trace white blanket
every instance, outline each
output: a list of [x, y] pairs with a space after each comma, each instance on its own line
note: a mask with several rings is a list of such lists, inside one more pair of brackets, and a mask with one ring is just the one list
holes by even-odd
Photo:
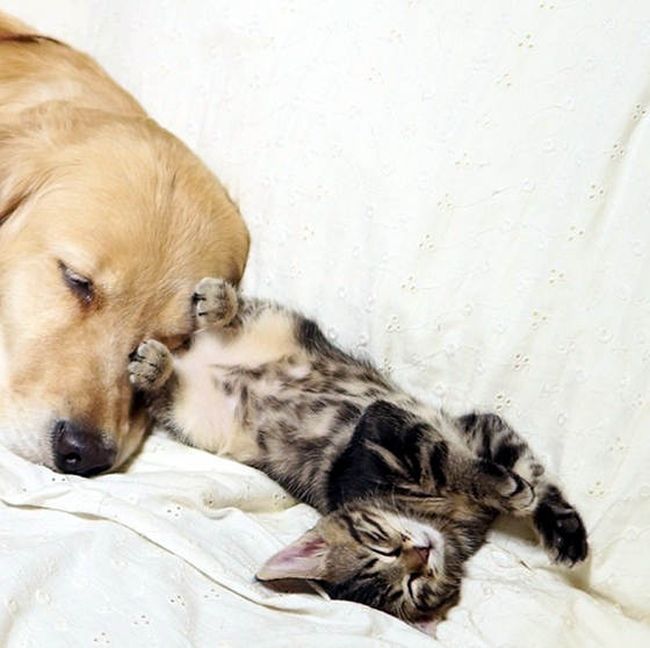
[[128, 473], [88, 480], [60, 475], [0, 452], [0, 644], [10, 646], [463, 646], [533, 647], [650, 646], [650, 2], [609, 0], [273, 2], [4, 0], [3, 9], [93, 54], [156, 118], [195, 149], [225, 182], [249, 223], [254, 240], [246, 291], [287, 301], [318, 317], [333, 340], [371, 356], [410, 391], [459, 412], [475, 407], [499, 411], [526, 436], [584, 516], [593, 549], [587, 564], [570, 572], [552, 566], [529, 532], [503, 521], [469, 565], [460, 603], [439, 627], [435, 640], [380, 612], [306, 591], [288, 594], [255, 583], [254, 571], [269, 555], [313, 524], [316, 513], [290, 500], [278, 486], [256, 471], [154, 435]]

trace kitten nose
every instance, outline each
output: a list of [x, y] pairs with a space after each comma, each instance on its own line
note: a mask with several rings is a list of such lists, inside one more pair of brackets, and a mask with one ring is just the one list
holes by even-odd
[[414, 546], [413, 550], [424, 566], [428, 563], [428, 559], [431, 548], [430, 546]]

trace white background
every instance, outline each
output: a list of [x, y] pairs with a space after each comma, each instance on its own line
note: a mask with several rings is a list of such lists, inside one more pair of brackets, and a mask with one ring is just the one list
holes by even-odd
[[[567, 577], [528, 538], [499, 531], [471, 563], [461, 603], [437, 632], [442, 646], [563, 646], [650, 645], [650, 477], [650, 414], [648, 388], [650, 361], [650, 138], [647, 110], [650, 90], [650, 4], [644, 1], [544, 0], [337, 2], [4, 1], [2, 7], [44, 31], [90, 52], [161, 124], [181, 137], [218, 174], [240, 206], [254, 236], [245, 289], [286, 301], [319, 318], [332, 339], [372, 357], [414, 393], [458, 411], [476, 407], [500, 411], [527, 437], [585, 516], [593, 549], [589, 563]], [[154, 437], [131, 473], [87, 481], [61, 477], [4, 454], [0, 463], [2, 569], [0, 635], [12, 645], [248, 645], [254, 634], [256, 645], [377, 645], [379, 639], [412, 646], [434, 642], [383, 615], [346, 603], [328, 603], [312, 595], [278, 596], [251, 582], [255, 567], [284, 541], [294, 538], [315, 519], [306, 506], [291, 507], [278, 489], [253, 471]]]

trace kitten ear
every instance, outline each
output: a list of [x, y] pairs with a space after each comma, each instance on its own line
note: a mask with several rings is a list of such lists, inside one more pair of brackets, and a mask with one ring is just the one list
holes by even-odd
[[327, 570], [326, 562], [331, 547], [314, 527], [296, 541], [273, 556], [263, 565], [256, 575], [258, 579], [263, 581], [289, 578], [322, 580], [326, 578]]

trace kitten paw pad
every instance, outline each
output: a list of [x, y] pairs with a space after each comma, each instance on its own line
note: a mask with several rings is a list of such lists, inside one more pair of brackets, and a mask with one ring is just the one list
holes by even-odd
[[534, 515], [534, 521], [545, 546], [550, 553], [555, 562], [563, 563], [571, 566], [582, 561], [587, 557], [588, 551], [587, 533], [579, 514], [567, 502], [555, 503], [542, 502], [537, 508]]
[[197, 284], [192, 298], [196, 323], [199, 329], [215, 326], [225, 326], [231, 322], [238, 310], [238, 299], [236, 290], [230, 283], [220, 278], [206, 277]]
[[129, 357], [130, 361], [128, 367], [129, 380], [136, 389], [143, 391], [155, 391], [165, 384], [172, 372], [173, 362], [171, 354], [165, 345], [155, 340], [146, 340], [140, 344], [134, 352]]

